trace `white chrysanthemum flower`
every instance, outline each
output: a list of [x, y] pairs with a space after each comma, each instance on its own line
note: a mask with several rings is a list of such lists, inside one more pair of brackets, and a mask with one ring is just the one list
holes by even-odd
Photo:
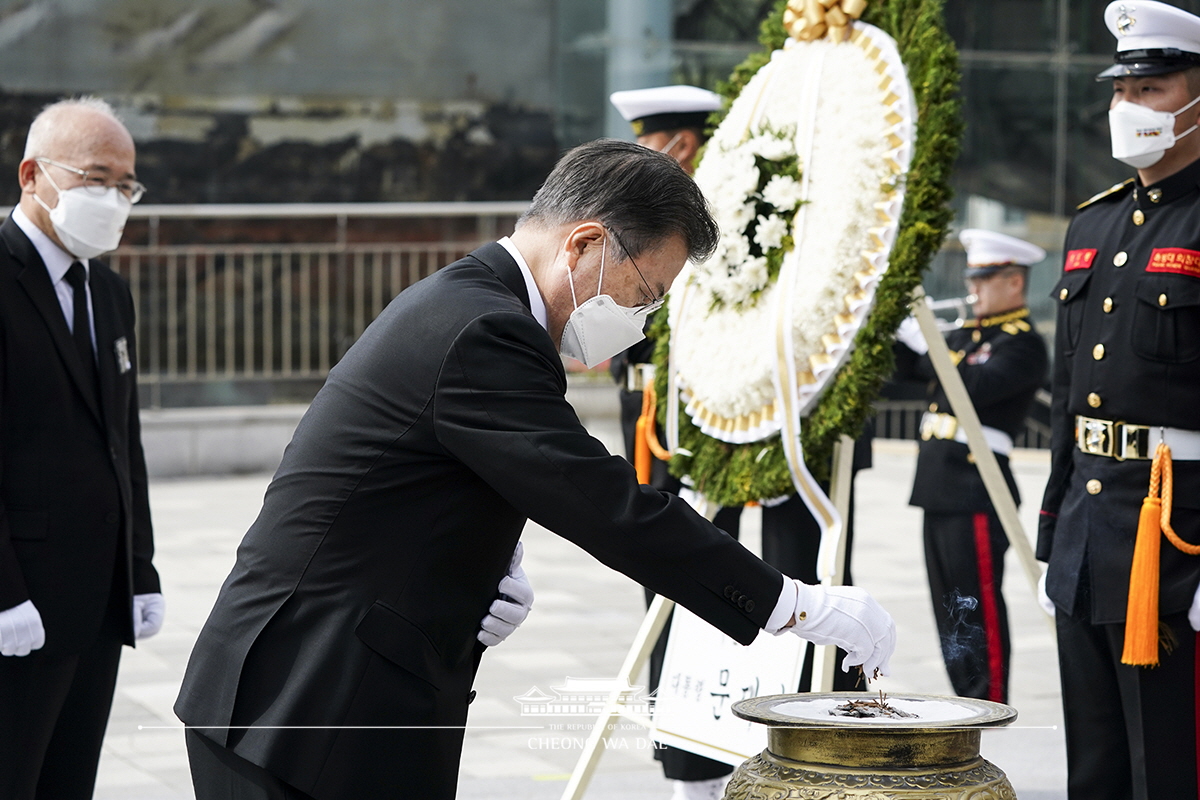
[[764, 201], [785, 212], [793, 210], [800, 202], [802, 198], [802, 188], [799, 182], [791, 177], [783, 175], [773, 175], [761, 192]]
[[793, 154], [793, 144], [788, 138], [782, 138], [769, 134], [762, 134], [752, 139], [750, 145], [752, 152], [770, 161], [778, 161]]
[[735, 269], [740, 267], [750, 256], [750, 244], [746, 237], [740, 235], [738, 236], [727, 237], [724, 241], [724, 252], [722, 258], [726, 265]]
[[786, 219], [774, 214], [769, 217], [758, 216], [754, 240], [764, 252], [781, 246], [784, 237], [788, 232], [789, 227]]
[[725, 229], [732, 233], [739, 235], [743, 233], [751, 222], [755, 217], [755, 202], [749, 202], [741, 204], [727, 214], [728, 225]]
[[740, 283], [751, 293], [760, 290], [766, 286], [769, 276], [766, 257], [756, 257], [747, 260], [742, 266], [740, 272]]

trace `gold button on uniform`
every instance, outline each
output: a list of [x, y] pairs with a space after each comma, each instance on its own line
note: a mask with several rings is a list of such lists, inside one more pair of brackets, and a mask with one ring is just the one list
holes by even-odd
[[1068, 289], [1066, 288], [1062, 288], [1059, 294], [1060, 300], [1066, 300], [1069, 294]]
[[1160, 203], [1162, 196], [1162, 190], [1158, 188], [1153, 188], [1148, 191], [1147, 194], [1150, 200], [1154, 203]]
[[1087, 399], [1088, 404], [1093, 408], [1097, 408], [1101, 406], [1102, 401], [1099, 395], [1093, 392], [1088, 394]]
[[1132, 219], [1133, 223], [1137, 226], [1141, 226], [1145, 220], [1145, 215], [1139, 208], [1133, 212]]
[[1086, 482], [1086, 489], [1089, 494], [1094, 495], [1098, 495], [1102, 490], [1102, 485], [1100, 481], [1096, 479], [1092, 479]]
[[976, 343], [980, 342], [982, 337], [980, 330], [977, 329], [972, 332], [972, 341]]
[[1111, 297], [1106, 297], [1103, 302], [1103, 311], [1106, 313], [1111, 313], [1113, 306], [1113, 301]]
[[1114, 265], [1118, 267], [1124, 266], [1128, 260], [1128, 254], [1124, 251], [1120, 251], [1114, 256], [1113, 261]]
[[1164, 293], [1159, 295], [1158, 300], [1158, 304], [1163, 307], [1167, 306], [1168, 300], [1168, 296]]
[[1094, 346], [1092, 353], [1094, 360], [1100, 360], [1104, 358], [1105, 352], [1105, 348], [1102, 343]]
[[929, 406], [929, 411], [932, 413], [936, 413], [938, 410], [938, 406], [936, 402], [935, 403], [931, 403]]
[[797, 619], [799, 621], [805, 621], [807, 617], [807, 613], [804, 611], [798, 612]]

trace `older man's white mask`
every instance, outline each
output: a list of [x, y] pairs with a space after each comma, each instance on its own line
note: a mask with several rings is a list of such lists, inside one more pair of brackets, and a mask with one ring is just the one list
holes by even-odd
[[606, 253], [607, 235], [602, 241], [600, 274], [596, 296], [586, 301], [581, 305], [577, 303], [571, 268], [567, 267], [574, 308], [565, 326], [559, 348], [561, 353], [584, 363], [588, 368], [592, 368], [645, 338], [643, 330], [649, 309], [622, 307], [609, 295], [601, 294]]

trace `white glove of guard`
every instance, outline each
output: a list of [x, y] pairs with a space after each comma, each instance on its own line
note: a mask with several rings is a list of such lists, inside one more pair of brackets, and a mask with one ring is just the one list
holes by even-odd
[[518, 542], [513, 554], [508, 573], [499, 583], [498, 590], [501, 596], [491, 604], [489, 612], [481, 622], [481, 628], [477, 635], [477, 639], [487, 646], [494, 646], [505, 640], [528, 616], [534, 597], [532, 587], [521, 565], [523, 554], [523, 544]]
[[[1054, 618], [1056, 614], [1056, 608], [1054, 603], [1049, 597], [1046, 590], [1047, 572], [1043, 572], [1039, 579], [1037, 587], [1037, 599], [1040, 606], [1050, 617]], [[1189, 622], [1192, 618], [1192, 614], [1197, 614], [1197, 619], [1200, 620], [1200, 608], [1197, 607], [1197, 600], [1194, 599], [1192, 609], [1189, 613]], [[1193, 624], [1194, 630], [1200, 630], [1194, 622]]]
[[1198, 587], [1192, 603], [1188, 613], [1188, 617], [1189, 623], [1194, 631], [1200, 632], [1200, 587]]
[[893, 619], [864, 589], [852, 586], [832, 587], [809, 585], [796, 580], [798, 595], [795, 615], [796, 623], [790, 630], [805, 639], [819, 645], [836, 645], [849, 653], [842, 663], [843, 672], [848, 672], [850, 667], [860, 665], [868, 679], [891, 672], [889, 661], [896, 644], [896, 629]]
[[30, 599], [20, 604], [0, 612], [0, 656], [26, 656], [33, 650], [41, 649], [45, 642], [45, 632], [40, 614]]
[[133, 596], [133, 626], [135, 639], [142, 639], [151, 637], [159, 632], [163, 624], [165, 613], [165, 602], [162, 593], [148, 593]]
[[912, 315], [901, 322], [895, 334], [895, 339], [919, 355], [925, 355], [928, 351], [928, 345], [920, 329], [919, 323]]

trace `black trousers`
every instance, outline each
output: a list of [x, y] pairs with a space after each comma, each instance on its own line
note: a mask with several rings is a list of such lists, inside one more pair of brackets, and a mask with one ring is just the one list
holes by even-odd
[[1182, 613], [1161, 618], [1160, 629], [1171, 642], [1171, 649], [1160, 648], [1160, 666], [1151, 669], [1120, 664], [1125, 624], [1092, 625], [1090, 621], [1058, 612], [1056, 622], [1067, 748], [1069, 800], [1168, 800], [1197, 797], [1197, 771], [1200, 766], [1197, 750], [1197, 650], [1200, 640]]
[[1007, 611], [1001, 589], [1004, 571], [1004, 555], [1008, 547], [1007, 538], [994, 512], [942, 513], [926, 512], [924, 516], [924, 546], [930, 592], [944, 660], [953, 688], [959, 696], [1006, 702], [1011, 650]]
[[260, 767], [246, 760], [192, 729], [187, 729], [184, 734], [196, 800], [313, 800], [310, 796], [287, 784]]
[[131, 613], [119, 598], [112, 598], [103, 628], [94, 643], [80, 653], [47, 655], [41, 649], [23, 657], [0, 657], [0, 799], [13, 800], [88, 800], [92, 797], [101, 750], [114, 693], [122, 645], [122, 615]]

